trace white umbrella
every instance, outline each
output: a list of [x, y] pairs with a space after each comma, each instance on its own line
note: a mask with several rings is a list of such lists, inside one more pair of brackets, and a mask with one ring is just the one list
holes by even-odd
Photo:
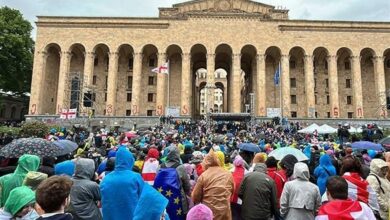
[[319, 126], [321, 127], [317, 130], [319, 134], [327, 134], [336, 133], [337, 131], [338, 130], [326, 124], [325, 124], [321, 126]]
[[348, 129], [349, 133], [361, 133], [362, 131], [362, 129], [360, 128], [350, 127], [350, 129]]
[[313, 123], [313, 124], [303, 129], [298, 131], [300, 133], [307, 133], [305, 134], [309, 133], [313, 133], [316, 129], [318, 132], [319, 127], [320, 128], [317, 124]]

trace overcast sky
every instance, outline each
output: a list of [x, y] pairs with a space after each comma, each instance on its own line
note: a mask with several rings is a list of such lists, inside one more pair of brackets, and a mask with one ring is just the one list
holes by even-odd
[[[136, 17], [140, 16], [145, 17], [154, 17], [158, 16], [158, 7], [168, 7], [175, 3], [184, 2], [186, 0], [0, 0], [0, 6], [8, 6], [20, 10], [26, 19], [32, 22], [36, 21], [36, 15], [67, 16], [115, 16]], [[290, 10], [290, 19], [330, 20], [372, 21], [385, 21], [390, 22], [390, 0], [256, 0], [259, 2], [276, 6], [281, 6]], [[33, 35], [35, 39], [35, 30]]]

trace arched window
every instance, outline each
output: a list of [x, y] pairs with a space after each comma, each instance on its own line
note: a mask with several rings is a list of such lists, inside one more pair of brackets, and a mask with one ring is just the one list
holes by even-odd
[[1, 106], [0, 109], [0, 117], [3, 118], [5, 117], [5, 106]]
[[15, 119], [16, 113], [16, 108], [14, 105], [11, 109], [10, 119], [11, 117], [11, 119]]

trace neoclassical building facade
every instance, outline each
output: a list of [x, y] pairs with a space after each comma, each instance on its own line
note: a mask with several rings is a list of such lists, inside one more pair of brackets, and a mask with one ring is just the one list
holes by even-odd
[[[38, 17], [33, 76], [29, 115], [54, 115], [67, 108], [78, 108], [81, 113], [93, 110], [95, 114], [110, 117], [135, 116], [158, 116], [164, 114], [167, 106], [179, 109], [180, 115], [184, 117], [197, 117], [202, 114], [201, 109], [215, 109], [214, 91], [218, 89], [222, 95], [218, 100], [218, 111], [233, 113], [243, 113], [250, 102], [250, 94], [254, 94], [254, 114], [259, 117], [267, 117], [267, 109], [282, 107], [283, 116], [294, 118], [386, 118], [388, 113], [387, 107], [390, 85], [390, 22], [362, 22], [289, 20], [287, 10], [278, 9], [273, 6], [247, 0], [194, 0], [174, 5], [170, 8], [159, 8], [159, 16], [154, 18], [88, 17]], [[169, 61], [169, 74], [156, 74], [151, 70]], [[275, 86], [274, 75], [280, 65], [280, 84]], [[92, 103], [92, 107], [85, 107], [83, 101], [87, 92]], [[209, 95], [201, 108], [201, 94]]]

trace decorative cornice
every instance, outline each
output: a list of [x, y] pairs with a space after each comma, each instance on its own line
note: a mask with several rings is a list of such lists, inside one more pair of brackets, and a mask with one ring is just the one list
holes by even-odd
[[280, 31], [306, 31], [327, 32], [373, 32], [386, 33], [390, 33], [390, 26], [386, 27], [382, 26], [374, 27], [366, 27], [346, 26], [327, 26], [311, 25], [307, 24], [309, 25], [279, 25], [278, 27]]
[[83, 28], [98, 28], [96, 27], [103, 28], [125, 28], [146, 29], [168, 29], [170, 24], [167, 22], [152, 23], [134, 22], [114, 22], [116, 23], [108, 22], [104, 22], [74, 21], [69, 20], [69, 21], [50, 22], [52, 21], [45, 22], [41, 21], [36, 22], [38, 28], [39, 27], [62, 27]]

